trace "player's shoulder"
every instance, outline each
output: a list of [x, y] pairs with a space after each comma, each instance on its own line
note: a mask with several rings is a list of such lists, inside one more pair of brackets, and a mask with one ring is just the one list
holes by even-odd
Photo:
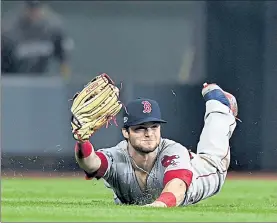
[[160, 151], [162, 152], [173, 149], [175, 150], [178, 149], [183, 150], [187, 150], [187, 148], [183, 145], [178, 142], [175, 141], [170, 139], [164, 138], [162, 138], [160, 144]]

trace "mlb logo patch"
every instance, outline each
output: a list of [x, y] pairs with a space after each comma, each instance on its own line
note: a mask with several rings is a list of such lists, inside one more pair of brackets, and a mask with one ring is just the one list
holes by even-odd
[[128, 121], [128, 117], [124, 117], [123, 120], [124, 124], [125, 123]]

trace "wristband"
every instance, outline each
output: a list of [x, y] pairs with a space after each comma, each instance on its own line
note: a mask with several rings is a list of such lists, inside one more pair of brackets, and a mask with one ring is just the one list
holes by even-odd
[[171, 192], [166, 192], [162, 193], [158, 199], [155, 201], [159, 201], [165, 203], [167, 207], [172, 207], [176, 206], [177, 203], [175, 195]]
[[83, 142], [85, 143], [76, 142], [75, 149], [75, 150], [77, 154], [78, 158], [85, 158], [89, 156], [92, 152], [93, 148], [92, 144], [88, 141]]

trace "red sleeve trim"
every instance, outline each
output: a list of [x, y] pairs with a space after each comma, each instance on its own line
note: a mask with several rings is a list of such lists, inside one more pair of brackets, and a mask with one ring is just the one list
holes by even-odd
[[100, 158], [101, 162], [100, 168], [95, 172], [93, 173], [87, 173], [85, 170], [86, 176], [85, 178], [88, 180], [95, 178], [98, 179], [102, 178], [105, 174], [108, 168], [108, 161], [105, 155], [103, 154], [105, 153], [99, 152], [95, 152], [96, 155]]
[[191, 183], [193, 174], [192, 171], [185, 169], [179, 169], [177, 170], [171, 170], [166, 172], [164, 176], [163, 182], [164, 186], [170, 181], [175, 178], [177, 178], [185, 182], [187, 186], [188, 187], [189, 187]]
[[96, 155], [100, 158], [101, 162], [100, 168], [98, 170], [96, 176], [98, 178], [100, 178], [104, 176], [108, 168], [108, 161], [105, 155], [101, 152], [96, 152]]

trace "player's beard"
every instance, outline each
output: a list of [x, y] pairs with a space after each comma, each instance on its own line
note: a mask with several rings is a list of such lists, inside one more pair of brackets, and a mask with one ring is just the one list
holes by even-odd
[[[132, 141], [131, 139], [130, 143], [136, 152], [143, 154], [148, 154], [154, 152], [157, 148], [160, 142], [160, 140], [157, 141], [150, 146], [149, 147], [145, 146], [136, 145], [136, 144], [132, 142]], [[141, 141], [140, 144], [142, 144]]]

